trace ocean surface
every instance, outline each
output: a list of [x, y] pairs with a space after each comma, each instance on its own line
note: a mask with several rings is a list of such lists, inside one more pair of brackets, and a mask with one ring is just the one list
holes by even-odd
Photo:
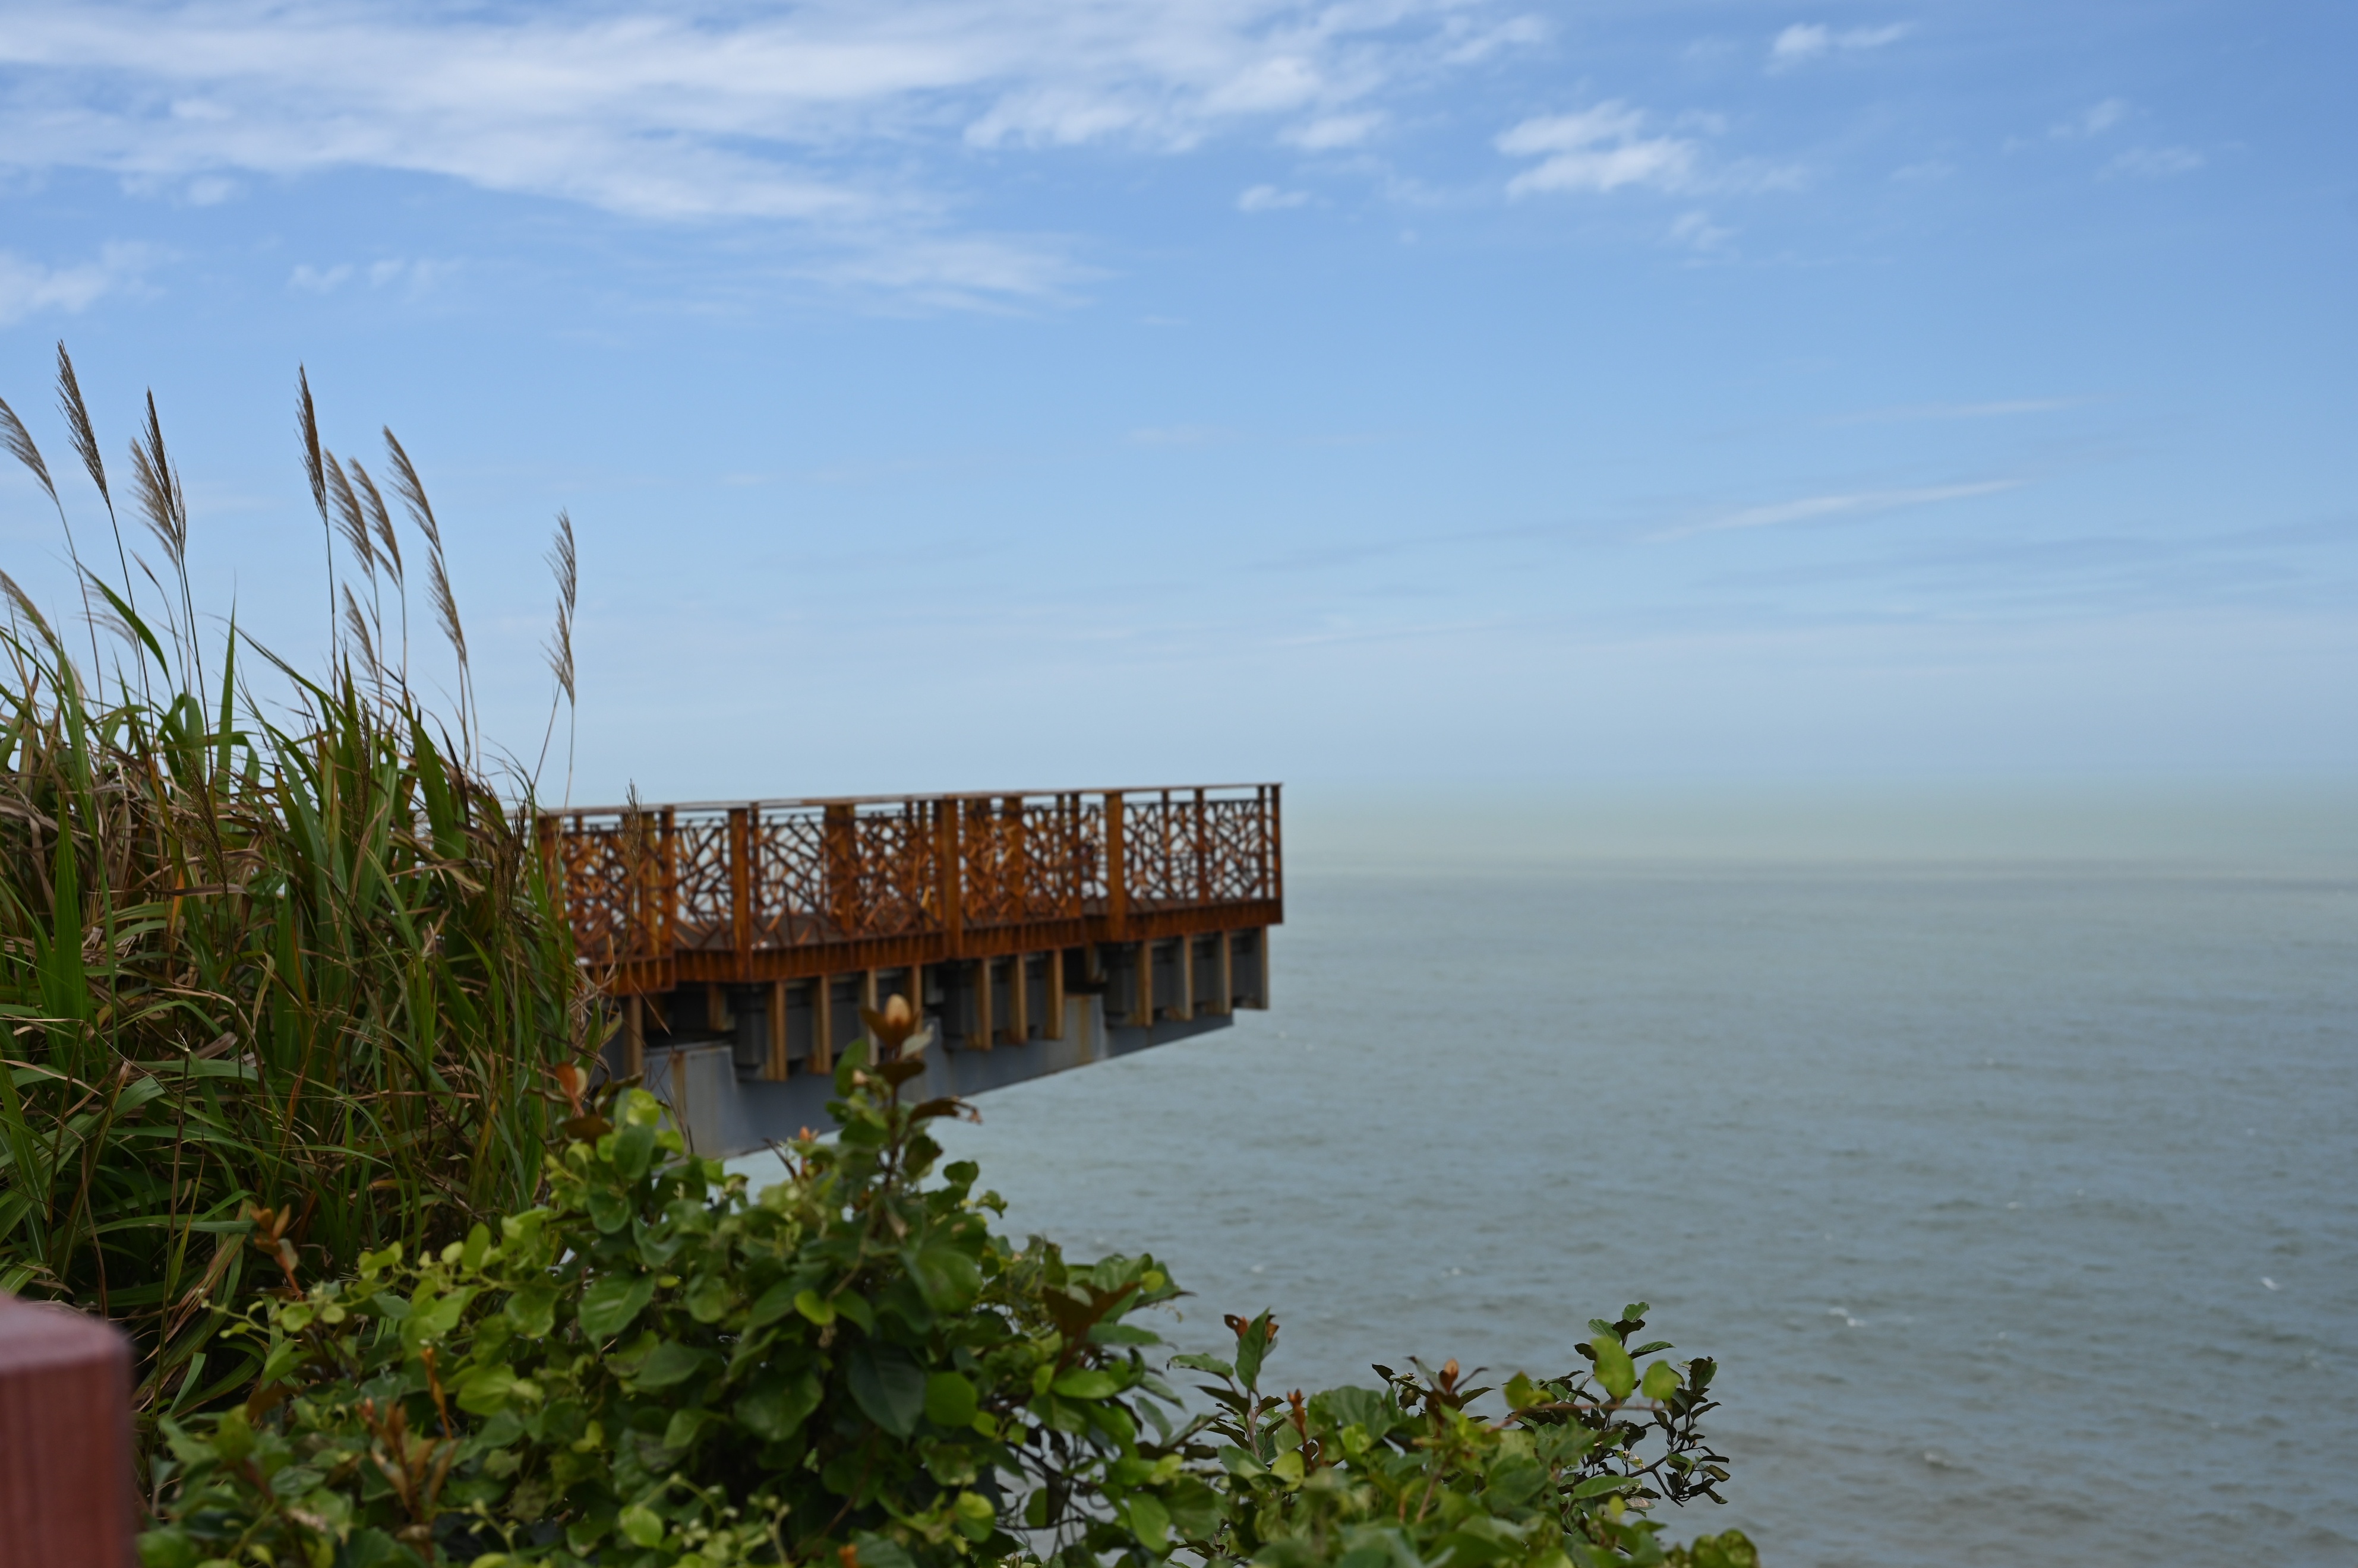
[[1723, 1363], [1715, 1430], [1734, 1461], [1728, 1507], [1665, 1510], [1674, 1538], [1740, 1525], [1773, 1568], [2177, 1563], [2358, 1564], [2358, 877], [2282, 860], [2260, 870], [2148, 860], [1583, 860], [1472, 870], [1369, 854], [1289, 866], [1288, 923], [1274, 939], [1275, 1007], [1228, 1031], [979, 1098], [982, 1122], [946, 1135], [1011, 1203], [1007, 1229], [1050, 1233], [1076, 1253], [1152, 1250], [1195, 1294], [1166, 1331], [1189, 1348], [1217, 1344], [1220, 1314], [1272, 1307], [1283, 1328], [1269, 1376], [1279, 1387], [1373, 1380], [1367, 1364], [1412, 1357], [1536, 1373], [1572, 1367], [1586, 1319], [1643, 1299], [1661, 1336]]

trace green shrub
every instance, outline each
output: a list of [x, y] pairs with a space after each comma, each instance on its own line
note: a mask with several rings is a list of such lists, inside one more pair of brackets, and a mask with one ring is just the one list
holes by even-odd
[[[848, 1568], [944, 1568], [965, 1562], [1152, 1563], [1180, 1554], [1291, 1568], [1505, 1563], [1525, 1568], [1665, 1561], [1640, 1509], [1657, 1497], [1708, 1496], [1725, 1473], [1696, 1431], [1710, 1363], [1634, 1370], [1622, 1324], [1598, 1325], [1588, 1378], [1508, 1385], [1518, 1411], [1502, 1423], [1473, 1416], [1455, 1372], [1276, 1401], [1258, 1392], [1259, 1361], [1275, 1336], [1266, 1315], [1238, 1327], [1237, 1360], [1177, 1359], [1221, 1375], [1219, 1412], [1189, 1420], [1149, 1359], [1162, 1341], [1137, 1315], [1179, 1294], [1163, 1269], [1145, 1255], [1075, 1264], [1037, 1237], [1021, 1249], [992, 1234], [972, 1163], [946, 1165], [925, 1127], [954, 1102], [899, 1103], [914, 1062], [871, 1067], [858, 1046], [838, 1070], [839, 1134], [794, 1145], [784, 1180], [756, 1195], [715, 1162], [687, 1158], [644, 1091], [624, 1090], [551, 1165], [548, 1200], [421, 1259], [372, 1253], [356, 1278], [316, 1284], [256, 1308], [244, 1331], [263, 1346], [264, 1376], [242, 1408], [169, 1428], [162, 1523], [141, 1545], [147, 1568], [222, 1563], [359, 1568], [473, 1560], [672, 1568], [838, 1561]], [[1753, 1560], [1733, 1534], [1668, 1561], [1736, 1568]], [[1649, 1433], [1665, 1453], [1639, 1460]]]

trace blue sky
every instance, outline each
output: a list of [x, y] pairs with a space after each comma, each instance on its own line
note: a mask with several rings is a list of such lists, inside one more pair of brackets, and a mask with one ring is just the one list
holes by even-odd
[[[286, 652], [319, 656], [320, 541], [290, 438], [294, 367], [308, 364], [331, 445], [370, 462], [388, 422], [417, 460], [444, 519], [491, 730], [529, 753], [546, 712], [546, 529], [561, 505], [581, 530], [579, 799], [743, 795], [1273, 776], [1319, 786], [2358, 776], [2358, 11], [2328, 4], [1619, 5], [965, 0], [687, 7], [11, 3], [0, 7], [0, 390], [62, 465], [47, 386], [54, 341], [71, 345], [112, 454], [152, 385], [187, 479], [202, 591]], [[54, 603], [63, 591], [54, 518], [15, 472], [0, 480], [0, 565]]]

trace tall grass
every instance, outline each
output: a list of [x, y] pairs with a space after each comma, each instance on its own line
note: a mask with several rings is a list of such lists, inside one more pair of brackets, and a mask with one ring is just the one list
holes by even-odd
[[[142, 1423], [252, 1385], [251, 1353], [217, 1331], [256, 1293], [399, 1239], [413, 1249], [461, 1237], [474, 1219], [531, 1202], [554, 1117], [565, 1115], [556, 1069], [583, 1061], [600, 1024], [540, 870], [528, 782], [510, 779], [504, 798], [481, 760], [461, 628], [431, 506], [406, 455], [386, 432], [392, 486], [424, 556], [429, 599], [462, 671], [457, 709], [446, 723], [410, 686], [401, 531], [367, 471], [321, 449], [307, 384], [299, 402], [304, 460], [330, 548], [332, 659], [317, 679], [300, 675], [234, 629], [204, 637], [187, 574], [187, 505], [151, 399], [130, 462], [136, 538], [127, 538], [71, 365], [59, 346], [59, 402], [72, 447], [103, 505], [114, 546], [103, 572], [88, 564], [43, 457], [16, 415], [0, 403], [0, 438], [56, 503], [89, 626], [55, 622], [2, 571], [10, 622], [0, 638], [0, 1290], [70, 1302], [112, 1317], [135, 1337]], [[560, 589], [561, 682], [570, 687], [570, 581]]]

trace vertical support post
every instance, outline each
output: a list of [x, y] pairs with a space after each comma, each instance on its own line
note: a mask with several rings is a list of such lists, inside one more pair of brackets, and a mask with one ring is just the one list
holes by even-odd
[[644, 998], [633, 993], [624, 999], [622, 1030], [624, 1047], [622, 1076], [635, 1076], [642, 1075], [644, 1069]]
[[1258, 995], [1253, 1006], [1260, 1010], [1267, 1010], [1271, 1004], [1271, 980], [1269, 953], [1268, 928], [1264, 926], [1256, 929], [1257, 957], [1256, 968]]
[[974, 1012], [972, 1029], [968, 1040], [968, 1048], [988, 1051], [994, 1045], [994, 1011], [992, 1003], [992, 959], [982, 957], [975, 960], [970, 967], [973, 981]]
[[962, 900], [963, 871], [958, 814], [956, 801], [945, 800], [936, 805], [937, 861], [943, 924], [947, 941], [946, 956], [957, 957], [962, 946], [963, 919]]
[[96, 1318], [61, 1307], [23, 1303], [0, 1294], [0, 1563], [42, 1568], [118, 1568], [134, 1562], [134, 1480], [132, 1468], [130, 1353], [123, 1335]]
[[[1265, 794], [1262, 882], [1267, 896], [1282, 901], [1283, 896], [1280, 784], [1268, 785]], [[1266, 991], [1266, 976], [1264, 972], [1263, 988]]]
[[1199, 902], [1206, 901], [1211, 897], [1209, 871], [1210, 853], [1206, 791], [1199, 786], [1194, 790], [1193, 810], [1194, 825], [1194, 863], [1193, 897]]
[[823, 807], [822, 826], [823, 908], [837, 935], [852, 935], [861, 925], [858, 905], [858, 858], [854, 808], [849, 803], [833, 803]]
[[1195, 971], [1194, 954], [1195, 940], [1194, 935], [1183, 935], [1176, 941], [1177, 997], [1170, 1013], [1174, 1019], [1184, 1021], [1193, 1019], [1195, 1000]]
[[817, 1073], [832, 1073], [834, 1069], [835, 1030], [830, 975], [820, 975], [812, 978], [813, 1043], [806, 1064], [810, 1071]]
[[675, 808], [665, 806], [659, 814], [657, 866], [660, 881], [655, 907], [656, 957], [669, 958], [676, 948], [676, 929], [677, 903], [676, 827]]
[[767, 1053], [763, 1076], [768, 1081], [783, 1081], [788, 1078], [790, 1071], [786, 1022], [787, 1003], [787, 986], [782, 979], [769, 984], [766, 1012]]
[[1221, 1015], [1232, 1015], [1234, 1009], [1233, 952], [1234, 935], [1225, 930], [1217, 934], [1218, 1000], [1213, 1011]]
[[752, 860], [751, 807], [731, 807], [729, 816], [729, 841], [732, 946], [737, 956], [739, 981], [749, 980], [753, 926], [752, 892], [754, 881]]
[[1112, 790], [1106, 795], [1105, 812], [1109, 934], [1118, 939], [1125, 935], [1129, 904], [1124, 801], [1121, 792]]
[[903, 993], [909, 1003], [913, 1016], [922, 1020], [925, 1007], [923, 966], [913, 962], [908, 968], [905, 978]]
[[1051, 948], [1046, 955], [1045, 997], [1047, 1014], [1043, 1032], [1044, 1038], [1060, 1041], [1065, 1038], [1065, 951], [1060, 948]]
[[1019, 953], [1010, 959], [1011, 979], [1008, 1036], [1011, 1043], [1021, 1044], [1029, 1040], [1029, 956]]
[[1136, 944], [1135, 1000], [1132, 1011], [1132, 1023], [1139, 1027], [1151, 1027], [1154, 1020], [1153, 943], [1142, 940]]
[[871, 968], [863, 971], [861, 985], [862, 1006], [870, 1011], [881, 1011], [878, 969]]
[[704, 987], [706, 1023], [707, 1030], [713, 1033], [726, 1033], [732, 1026], [732, 1020], [728, 1008], [728, 999], [725, 987], [719, 982], [708, 982]]

